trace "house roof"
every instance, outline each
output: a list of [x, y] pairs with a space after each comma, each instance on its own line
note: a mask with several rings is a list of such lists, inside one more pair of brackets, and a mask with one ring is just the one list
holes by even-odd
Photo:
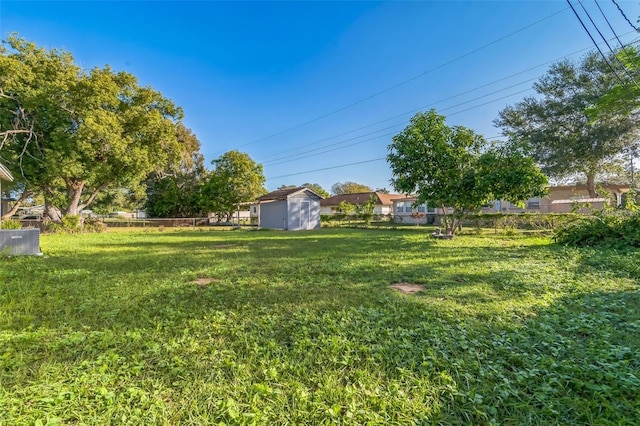
[[366, 202], [373, 196], [376, 200], [376, 204], [387, 205], [391, 205], [394, 199], [402, 198], [406, 195], [398, 194], [389, 194], [378, 192], [359, 192], [361, 193], [343, 194], [337, 195], [321, 200], [321, 206], [336, 206], [343, 202], [351, 204], [361, 204]]
[[[586, 185], [561, 185], [557, 186], [552, 186], [548, 187], [549, 191], [558, 190], [570, 189], [575, 190], [586, 190], [588, 189]], [[597, 184], [596, 189], [599, 187], [610, 190], [619, 190], [630, 189], [630, 185], [618, 184]]]
[[0, 163], [0, 179], [11, 182], [13, 181], [13, 177], [7, 168]]
[[551, 201], [551, 204], [564, 204], [583, 203], [587, 203], [606, 202], [609, 200], [605, 198], [585, 198], [583, 199], [560, 199]]
[[255, 199], [258, 201], [268, 201], [285, 200], [294, 195], [307, 191], [320, 199], [324, 198], [310, 189], [306, 187], [297, 187], [295, 188], [289, 188], [273, 191]]

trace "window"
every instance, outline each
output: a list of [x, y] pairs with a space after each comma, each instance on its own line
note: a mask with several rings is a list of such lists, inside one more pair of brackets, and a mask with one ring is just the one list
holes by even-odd
[[421, 213], [425, 213], [426, 211], [426, 205], [424, 204], [422, 204], [417, 207], [417, 211]]
[[396, 212], [398, 213], [402, 213], [404, 207], [402, 202], [398, 202], [396, 206]]
[[412, 212], [412, 207], [410, 203], [407, 203], [405, 206], [405, 212], [409, 213]]
[[527, 209], [539, 209], [540, 207], [540, 199], [538, 198], [532, 198], [534, 199], [529, 199], [527, 202]]

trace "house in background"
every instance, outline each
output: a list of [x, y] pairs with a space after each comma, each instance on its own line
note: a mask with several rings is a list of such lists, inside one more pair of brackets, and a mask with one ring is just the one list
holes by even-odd
[[408, 224], [432, 224], [437, 222], [437, 213], [442, 211], [431, 206], [430, 208], [426, 203], [416, 205], [416, 197], [404, 197], [404, 198], [393, 199], [394, 222]]
[[496, 212], [515, 213], [528, 212], [551, 213], [564, 213], [571, 212], [578, 207], [578, 212], [583, 213], [587, 213], [597, 210], [602, 210], [605, 204], [612, 199], [615, 208], [621, 205], [625, 196], [631, 189], [629, 185], [598, 185], [597, 188], [601, 192], [600, 197], [594, 198], [590, 197], [588, 190], [586, 185], [574, 185], [572, 186], [557, 186], [548, 188], [548, 194], [543, 197], [532, 198], [526, 201], [524, 208], [503, 200], [491, 202], [491, 205], [482, 209], [484, 213]]
[[343, 194], [337, 195], [321, 200], [320, 205], [321, 206], [320, 213], [328, 215], [340, 213], [339, 206], [342, 201], [353, 205], [363, 204], [369, 201], [372, 196], [375, 200], [374, 215], [390, 215], [394, 213], [393, 200], [407, 197], [401, 194], [389, 194], [371, 191], [373, 192], [366, 192], [347, 194]]
[[266, 228], [289, 230], [300, 230], [320, 228], [320, 202], [324, 197], [305, 187], [297, 187], [278, 190], [269, 193], [257, 198], [258, 226]]

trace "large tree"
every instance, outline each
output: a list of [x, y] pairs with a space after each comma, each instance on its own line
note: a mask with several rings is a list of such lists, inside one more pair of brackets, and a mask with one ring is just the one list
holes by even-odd
[[86, 71], [78, 66], [70, 53], [58, 50], [47, 50], [12, 35], [7, 41], [8, 47], [0, 51], [3, 65], [0, 69], [0, 125], [4, 129], [15, 127], [16, 117], [29, 126], [30, 133], [10, 133], [0, 150], [0, 158], [24, 183], [25, 190], [41, 192], [44, 196], [47, 216], [56, 221], [64, 214], [76, 215], [92, 203], [103, 190], [139, 184], [152, 171], [164, 165], [170, 156], [181, 150], [175, 135], [175, 127], [183, 112], [169, 100], [153, 89], [140, 86], [133, 75], [123, 72], [115, 72], [107, 66]]
[[219, 220], [230, 220], [237, 208], [238, 203], [254, 201], [259, 196], [266, 192], [264, 185], [265, 179], [262, 164], [255, 163], [248, 154], [233, 150], [224, 154], [219, 158], [212, 161], [214, 167], [205, 184], [202, 193], [202, 200], [203, 206], [206, 210], [215, 214]]
[[[509, 139], [509, 144], [532, 156], [549, 176], [561, 179], [580, 173], [585, 177], [590, 196], [597, 197], [596, 182], [597, 175], [621, 164], [621, 155], [638, 144], [638, 131], [640, 127], [640, 117], [636, 108], [628, 108], [625, 113], [597, 114], [594, 120], [593, 108], [603, 108], [602, 98], [617, 92], [623, 74], [616, 75], [605, 61], [595, 53], [590, 53], [578, 62], [564, 61], [554, 64], [546, 74], [533, 85], [539, 96], [526, 98], [522, 101], [501, 111], [495, 123]], [[611, 106], [612, 101], [605, 104]]]
[[203, 187], [208, 175], [204, 162], [204, 158], [200, 151], [200, 142], [191, 130], [179, 124], [176, 130], [176, 137], [182, 148], [180, 155], [170, 159], [164, 170], [153, 172], [146, 181], [146, 195], [145, 210], [148, 215], [154, 217], [200, 217], [205, 215], [201, 200]]
[[343, 183], [342, 182], [338, 182], [333, 185], [331, 189], [333, 195], [349, 194], [354, 193], [369, 192], [373, 192], [372, 188], [366, 185], [350, 181], [348, 181]]
[[393, 138], [387, 158], [393, 174], [392, 183], [395, 189], [403, 193], [416, 195], [416, 204], [426, 203], [441, 210], [445, 227], [453, 234], [466, 213], [477, 210], [490, 201], [502, 199], [517, 203], [544, 193], [547, 179], [531, 159], [513, 151], [490, 149], [483, 137], [462, 126], [447, 127], [444, 117], [432, 110], [427, 113], [417, 113], [405, 129]]

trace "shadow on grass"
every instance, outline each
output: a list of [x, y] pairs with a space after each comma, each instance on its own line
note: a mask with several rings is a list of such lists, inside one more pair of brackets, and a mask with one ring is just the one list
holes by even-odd
[[[263, 379], [271, 367], [312, 391], [318, 388], [319, 374], [339, 377], [338, 387], [354, 386], [370, 377], [381, 377], [384, 383], [401, 383], [409, 391], [426, 384], [434, 387], [442, 408], [438, 414], [418, 420], [457, 423], [487, 423], [494, 417], [500, 423], [590, 423], [602, 416], [613, 422], [638, 421], [640, 354], [640, 301], [634, 264], [619, 254], [588, 251], [573, 251], [550, 245], [518, 245], [518, 239], [494, 242], [468, 236], [452, 242], [433, 243], [396, 231], [341, 231], [334, 233], [313, 233], [255, 238], [238, 233], [229, 238], [122, 244], [128, 251], [125, 258], [104, 252], [31, 261], [14, 260], [6, 264], [32, 268], [28, 271], [1, 271], [8, 284], [0, 288], [0, 298], [3, 302], [6, 353], [14, 352], [16, 365], [31, 365], [21, 370], [6, 363], [0, 376], [7, 387], [33, 381], [40, 365], [63, 363], [71, 369], [86, 365], [117, 370], [125, 363], [139, 363], [145, 374], [171, 388], [179, 388], [204, 377], [213, 382], [252, 383]], [[426, 290], [414, 296], [399, 295], [388, 288], [390, 282], [409, 281], [426, 285]], [[192, 283], [195, 278], [209, 276], [218, 280], [203, 286]]]

